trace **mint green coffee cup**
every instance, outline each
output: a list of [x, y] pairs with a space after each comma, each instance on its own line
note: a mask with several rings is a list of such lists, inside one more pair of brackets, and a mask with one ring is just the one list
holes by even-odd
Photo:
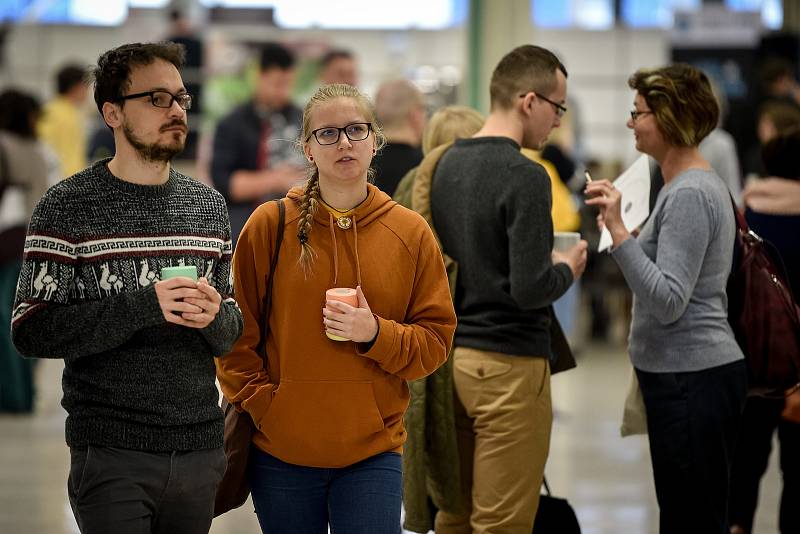
[[186, 277], [191, 279], [196, 282], [198, 280], [197, 267], [193, 265], [187, 266], [175, 266], [162, 268], [160, 276], [161, 280], [165, 280], [177, 277]]

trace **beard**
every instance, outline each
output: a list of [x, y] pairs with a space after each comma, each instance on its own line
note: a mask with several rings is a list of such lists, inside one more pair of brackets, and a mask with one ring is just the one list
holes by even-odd
[[[173, 142], [168, 144], [152, 143], [146, 143], [136, 136], [136, 135], [126, 120], [122, 126], [124, 136], [142, 159], [147, 162], [170, 162], [174, 156], [183, 151], [185, 146], [186, 135], [178, 132], [173, 132]], [[178, 124], [184, 125], [183, 121], [165, 126], [170, 127]]]

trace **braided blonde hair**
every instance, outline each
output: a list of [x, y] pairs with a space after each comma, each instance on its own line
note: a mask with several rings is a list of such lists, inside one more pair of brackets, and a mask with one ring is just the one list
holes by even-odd
[[[301, 150], [309, 142], [315, 142], [312, 135], [311, 122], [313, 111], [317, 106], [339, 98], [348, 98], [353, 100], [361, 110], [366, 121], [370, 123], [376, 139], [376, 150], [385, 145], [386, 140], [381, 129], [377, 123], [373, 106], [369, 99], [354, 87], [344, 84], [332, 84], [319, 88], [306, 105], [303, 114], [303, 127], [301, 136], [297, 143]], [[313, 162], [309, 162], [309, 177], [306, 183], [299, 203], [300, 215], [297, 225], [297, 236], [301, 246], [299, 261], [306, 275], [310, 273], [315, 253], [309, 242], [309, 235], [312, 229], [314, 215], [318, 209], [320, 196], [319, 179], [319, 171]], [[368, 171], [368, 178], [371, 182], [375, 172], [371, 167]]]

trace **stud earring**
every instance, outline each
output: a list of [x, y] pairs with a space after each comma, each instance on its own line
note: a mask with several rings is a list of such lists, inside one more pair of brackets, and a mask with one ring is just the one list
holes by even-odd
[[309, 162], [313, 162], [314, 160], [313, 156], [309, 156], [308, 159]]

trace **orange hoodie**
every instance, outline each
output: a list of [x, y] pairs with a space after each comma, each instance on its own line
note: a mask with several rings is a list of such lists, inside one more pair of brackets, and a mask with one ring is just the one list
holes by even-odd
[[[263, 203], [251, 216], [238, 239], [233, 262], [235, 294], [244, 318], [244, 332], [230, 353], [217, 361], [217, 373], [224, 394], [233, 404], [251, 414], [257, 430], [252, 442], [262, 450], [290, 464], [318, 467], [344, 467], [385, 451], [401, 451], [406, 435], [402, 420], [410, 398], [406, 381], [429, 375], [445, 361], [452, 342], [456, 319], [440, 250], [426, 222], [419, 215], [397, 204], [374, 186], [368, 185], [368, 198], [354, 210], [352, 226], [345, 231], [337, 226], [329, 212], [320, 205], [308, 240], [316, 254], [308, 279], [298, 262], [300, 246], [297, 234], [301, 188], [293, 188], [284, 201], [287, 210], [284, 237], [275, 272], [269, 334], [266, 345], [268, 365], [266, 370], [256, 352], [264, 313], [263, 304], [278, 219], [276, 202]], [[357, 287], [359, 279], [366, 299], [379, 324], [379, 333], [371, 347], [349, 341], [339, 342], [326, 338], [322, 319], [326, 290], [333, 287]]]

